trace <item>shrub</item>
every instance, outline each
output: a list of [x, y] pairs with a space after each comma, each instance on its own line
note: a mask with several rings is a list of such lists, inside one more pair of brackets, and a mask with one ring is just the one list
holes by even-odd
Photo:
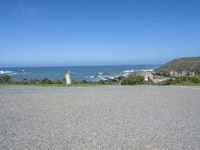
[[1, 75], [0, 78], [0, 83], [7, 83], [11, 82], [11, 77], [8, 75]]
[[173, 79], [169, 79], [163, 82], [162, 84], [165, 85], [180, 84], [196, 83], [200, 83], [200, 80], [196, 77], [188, 77], [184, 76], [186, 77], [178, 77]]
[[63, 84], [63, 82], [59, 80], [54, 81], [55, 84]]
[[139, 77], [127, 76], [129, 77], [125, 77], [120, 80], [120, 84], [123, 85], [133, 85], [144, 84], [144, 78], [143, 77]]
[[161, 84], [163, 85], [171, 85], [177, 83], [172, 79], [168, 79]]
[[90, 83], [86, 80], [82, 80], [81, 79], [80, 84], [85, 84]]
[[[80, 82], [77, 80], [72, 80], [72, 84], [78, 84]], [[65, 84], [65, 81], [64, 82]]]
[[174, 81], [172, 84], [178, 84], [176, 83], [181, 84], [189, 83], [188, 82], [188, 77], [184, 76], [185, 77], [178, 77], [174, 78], [173, 82]]
[[24, 79], [20, 82], [23, 84], [30, 84], [29, 80], [25, 78], [26, 79]]
[[200, 83], [200, 80], [196, 77], [188, 77], [188, 81], [192, 83]]
[[66, 83], [66, 78], [62, 78], [64, 79], [60, 80], [64, 83]]
[[53, 82], [47, 78], [45, 78], [41, 80], [41, 83], [44, 84], [52, 84]]
[[29, 81], [31, 84], [40, 84], [41, 82], [42, 81], [35, 79], [33, 79]]
[[97, 81], [98, 84], [106, 84], [106, 82], [102, 80]]

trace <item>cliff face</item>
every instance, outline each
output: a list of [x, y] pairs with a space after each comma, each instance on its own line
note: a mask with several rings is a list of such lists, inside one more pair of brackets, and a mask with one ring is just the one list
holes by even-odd
[[185, 58], [181, 58], [175, 59], [167, 63], [162, 65], [158, 68], [154, 69], [155, 74], [159, 74], [160, 75], [176, 77], [185, 76], [196, 76], [200, 77], [200, 57], [187, 57]]

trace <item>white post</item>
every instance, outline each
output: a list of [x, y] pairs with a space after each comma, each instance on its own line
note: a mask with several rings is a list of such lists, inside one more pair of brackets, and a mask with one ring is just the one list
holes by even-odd
[[71, 84], [70, 72], [69, 69], [65, 76], [66, 80], [66, 84], [69, 85]]

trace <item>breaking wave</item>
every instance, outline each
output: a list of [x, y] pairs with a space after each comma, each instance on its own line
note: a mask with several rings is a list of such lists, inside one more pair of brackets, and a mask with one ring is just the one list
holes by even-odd
[[17, 73], [13, 71], [6, 71], [0, 70], [0, 75], [16, 75]]
[[123, 73], [121, 74], [126, 73], [131, 73], [137, 71], [148, 71], [146, 72], [151, 71], [153, 71], [153, 69], [143, 69], [135, 70], [131, 69], [133, 70], [126, 70], [120, 73]]

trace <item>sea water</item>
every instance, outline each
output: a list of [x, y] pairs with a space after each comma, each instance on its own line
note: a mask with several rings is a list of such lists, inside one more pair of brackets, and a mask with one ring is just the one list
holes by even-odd
[[64, 66], [56, 67], [30, 67], [4, 68], [0, 68], [0, 75], [6, 74], [11, 76], [13, 80], [30, 79], [39, 79], [48, 78], [53, 80], [62, 79], [64, 78], [66, 73], [69, 68], [71, 72], [71, 78], [74, 80], [87, 80], [94, 81], [101, 80], [107, 77], [114, 77], [124, 73], [132, 72], [138, 70], [152, 70], [160, 65], [117, 65], [115, 66], [73, 66], [69, 67]]

